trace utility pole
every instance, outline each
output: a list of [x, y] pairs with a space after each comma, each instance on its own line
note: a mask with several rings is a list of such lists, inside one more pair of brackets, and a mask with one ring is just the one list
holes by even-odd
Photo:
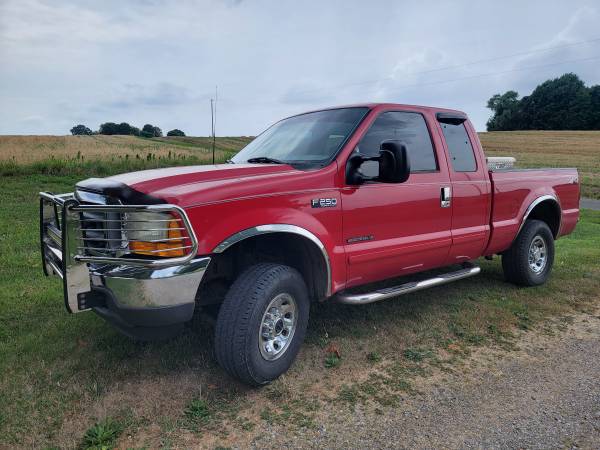
[[211, 134], [213, 138], [212, 145], [212, 163], [215, 164], [215, 130], [214, 109], [214, 99], [210, 98], [211, 112]]
[[211, 97], [211, 120], [212, 144], [212, 163], [215, 164], [215, 158], [216, 136], [216, 131], [217, 109], [218, 92], [218, 88], [219, 87], [215, 86], [215, 97], [213, 100]]

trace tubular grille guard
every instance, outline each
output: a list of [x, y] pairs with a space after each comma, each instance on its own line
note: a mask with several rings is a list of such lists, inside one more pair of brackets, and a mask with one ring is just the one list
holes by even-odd
[[[51, 270], [60, 276], [64, 276], [65, 263], [62, 250], [67, 246], [69, 250], [69, 260], [84, 263], [121, 264], [150, 267], [163, 267], [184, 264], [194, 258], [197, 252], [198, 244], [195, 234], [183, 209], [175, 205], [98, 205], [82, 204], [71, 194], [55, 195], [43, 192], [40, 196], [40, 227], [43, 263], [46, 274]], [[125, 223], [131, 224], [130, 232], [142, 229], [141, 224], [148, 221], [126, 218], [129, 212], [167, 212], [173, 214], [173, 219], [152, 219], [153, 226], [152, 230], [157, 232], [169, 230], [169, 224], [175, 219], [180, 226], [170, 229], [184, 232], [182, 237], [150, 240], [154, 242], [182, 241], [182, 245], [176, 248], [170, 247], [169, 250], [184, 250], [188, 253], [179, 257], [133, 257], [128, 247], [129, 243], [124, 233]], [[163, 250], [151, 250], [147, 253], [158, 253]]]

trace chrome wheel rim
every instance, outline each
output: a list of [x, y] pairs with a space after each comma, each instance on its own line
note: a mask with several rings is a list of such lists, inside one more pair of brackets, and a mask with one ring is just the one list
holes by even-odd
[[547, 248], [545, 240], [540, 236], [536, 236], [533, 240], [530, 245], [528, 256], [528, 263], [531, 270], [535, 273], [539, 273], [543, 271], [546, 265], [547, 261]]
[[296, 302], [290, 294], [286, 293], [280, 293], [271, 300], [264, 313], [259, 331], [259, 347], [262, 357], [267, 360], [275, 360], [281, 357], [288, 348], [293, 338], [296, 329], [298, 312]]

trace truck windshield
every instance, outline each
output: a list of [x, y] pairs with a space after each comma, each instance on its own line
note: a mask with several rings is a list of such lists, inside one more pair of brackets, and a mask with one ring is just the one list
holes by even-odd
[[232, 163], [285, 163], [303, 165], [321, 165], [329, 162], [338, 151], [369, 110], [364, 107], [351, 107], [313, 112], [291, 117], [276, 123], [261, 134], [231, 159]]

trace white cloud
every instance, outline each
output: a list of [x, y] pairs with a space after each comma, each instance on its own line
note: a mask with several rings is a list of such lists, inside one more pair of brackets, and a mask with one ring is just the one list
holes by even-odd
[[[133, 124], [154, 123], [164, 129], [179, 127], [190, 134], [209, 134], [210, 124], [209, 99], [219, 84], [219, 134], [255, 134], [270, 123], [286, 115], [325, 106], [363, 101], [386, 101], [455, 107], [467, 111], [481, 130], [489, 114], [484, 104], [494, 94], [516, 88], [523, 96], [543, 80], [573, 70], [589, 84], [600, 83], [600, 61], [583, 61], [557, 66], [546, 64], [600, 55], [600, 41], [570, 46], [565, 45], [600, 37], [597, 26], [600, 21], [599, 7], [591, 0], [552, 4], [544, 1], [472, 2], [405, 2], [319, 1], [153, 0], [122, 1], [4, 0], [0, 5], [0, 133], [66, 133], [74, 123], [84, 123], [95, 129], [103, 121], [127, 121]], [[470, 62], [557, 46], [561, 48], [475, 64]], [[519, 69], [547, 65], [536, 69]]]

